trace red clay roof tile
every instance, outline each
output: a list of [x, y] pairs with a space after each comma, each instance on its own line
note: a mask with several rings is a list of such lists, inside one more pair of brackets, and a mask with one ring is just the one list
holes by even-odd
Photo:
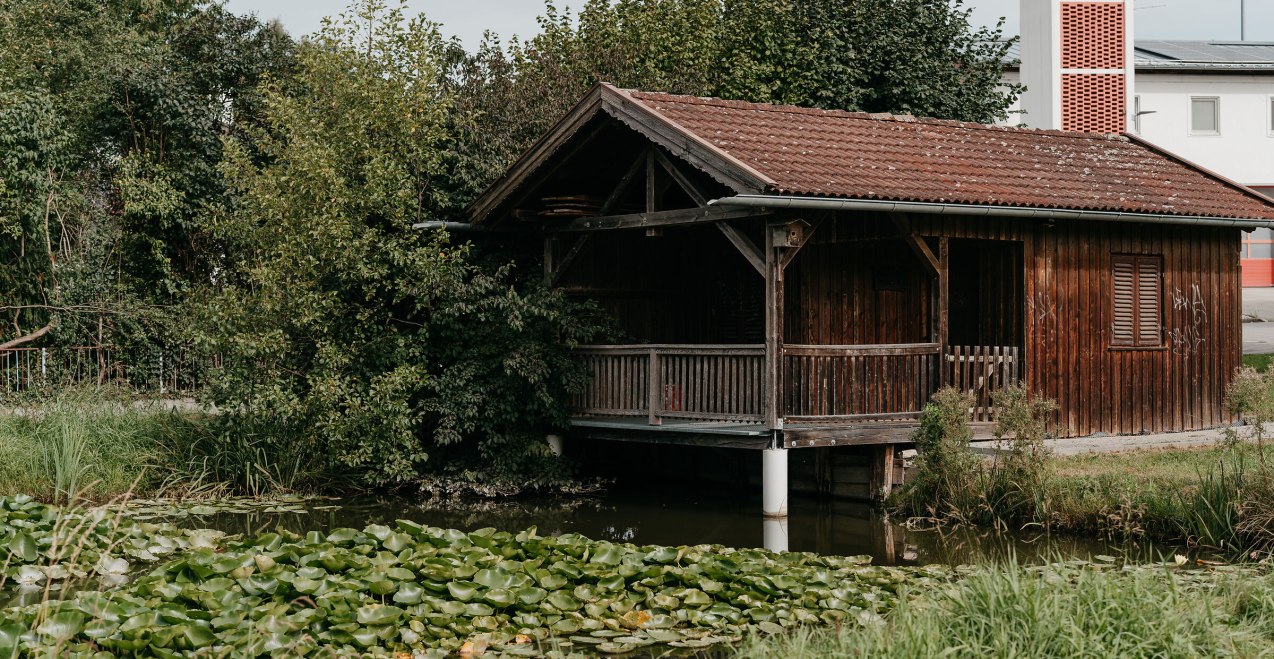
[[770, 105], [635, 91], [623, 93], [772, 180], [771, 194], [1140, 213], [1274, 220], [1274, 203], [1129, 136], [1001, 127], [961, 122]]

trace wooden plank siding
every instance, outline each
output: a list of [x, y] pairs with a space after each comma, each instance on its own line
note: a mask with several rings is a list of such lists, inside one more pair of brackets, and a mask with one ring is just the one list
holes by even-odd
[[[1122, 223], [1064, 222], [982, 218], [943, 218], [917, 217], [916, 229], [925, 236], [1022, 241], [1024, 256], [1024, 380], [1033, 393], [1056, 400], [1059, 406], [1054, 431], [1063, 436], [1080, 436], [1097, 433], [1128, 434], [1193, 430], [1228, 424], [1235, 420], [1223, 407], [1224, 390], [1241, 361], [1241, 328], [1239, 252], [1239, 229]], [[1162, 256], [1162, 344], [1152, 348], [1111, 347], [1112, 299], [1112, 255]]]

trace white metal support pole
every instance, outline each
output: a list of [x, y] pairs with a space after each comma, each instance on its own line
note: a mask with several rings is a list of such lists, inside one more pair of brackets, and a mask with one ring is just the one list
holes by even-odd
[[47, 348], [41, 348], [40, 354], [41, 374], [42, 378], [47, 378]]
[[764, 516], [768, 518], [786, 518], [788, 514], [788, 450], [781, 448], [768, 448], [763, 451], [763, 489], [762, 498]]
[[788, 520], [785, 516], [781, 518], [766, 518], [763, 522], [763, 545], [765, 549], [774, 552], [784, 552], [789, 551]]
[[159, 354], [159, 393], [162, 395], [166, 393], [165, 389], [164, 372], [164, 357], [162, 351]]

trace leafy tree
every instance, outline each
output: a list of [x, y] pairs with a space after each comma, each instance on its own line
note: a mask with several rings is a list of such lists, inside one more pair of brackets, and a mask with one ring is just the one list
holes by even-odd
[[248, 140], [230, 139], [224, 171], [233, 195], [232, 210], [219, 218], [218, 234], [232, 256], [226, 289], [207, 302], [203, 324], [226, 357], [225, 377], [213, 394], [232, 426], [271, 428], [275, 434], [274, 454], [317, 457], [315, 468], [353, 471], [368, 483], [393, 484], [473, 465], [487, 478], [522, 474], [527, 482], [554, 475], [555, 465], [543, 441], [545, 429], [563, 423], [565, 394], [582, 382], [565, 346], [589, 338], [591, 326], [574, 320], [564, 299], [540, 285], [519, 285], [514, 266], [480, 268], [469, 246], [452, 244], [445, 233], [413, 230], [414, 223], [436, 218], [451, 202], [449, 191], [436, 183], [448, 166], [454, 103], [439, 84], [450, 49], [433, 24], [370, 0], [325, 27], [298, 51], [298, 70], [287, 86], [272, 86], [266, 93], [265, 126]]
[[1004, 56], [1010, 46], [1000, 27], [973, 30], [960, 0], [588, 0], [575, 19], [548, 2], [536, 37], [503, 45], [490, 35], [477, 53], [454, 64], [448, 76], [467, 123], [456, 131], [459, 175], [451, 181], [460, 198], [471, 199], [599, 80], [638, 89], [771, 103], [874, 112], [893, 112], [988, 123], [1004, 116], [1019, 89], [1002, 84]]
[[291, 41], [278, 27], [229, 13], [219, 5], [190, 0], [14, 0], [0, 5], [0, 143], [6, 147], [0, 165], [0, 309], [9, 322], [0, 327], [0, 345], [44, 339], [67, 343], [93, 342], [127, 346], [139, 357], [181, 333], [181, 314], [173, 312], [190, 289], [210, 284], [225, 250], [210, 242], [209, 220], [226, 199], [218, 170], [222, 136], [250, 126], [259, 106], [258, 84], [267, 72], [286, 76]]

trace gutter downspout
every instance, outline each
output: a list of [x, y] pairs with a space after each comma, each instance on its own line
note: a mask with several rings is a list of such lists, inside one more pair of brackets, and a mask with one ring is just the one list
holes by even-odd
[[708, 206], [727, 206], [775, 209], [844, 210], [994, 217], [1009, 217], [1035, 219], [1056, 219], [1146, 223], [1239, 228], [1247, 230], [1258, 228], [1274, 228], [1274, 221], [1266, 220], [1159, 214], [1030, 208], [934, 203], [790, 196], [738, 195], [710, 200]]

